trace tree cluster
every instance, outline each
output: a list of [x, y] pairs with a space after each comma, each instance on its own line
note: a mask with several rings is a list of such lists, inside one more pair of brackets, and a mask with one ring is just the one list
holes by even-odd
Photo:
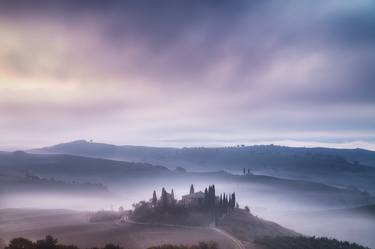
[[229, 195], [227, 195], [224, 193], [225, 194], [221, 194], [219, 198], [218, 207], [219, 211], [227, 213], [228, 212], [232, 210], [236, 207], [236, 200], [235, 193], [233, 193]]
[[204, 200], [205, 206], [209, 209], [214, 209], [216, 204], [216, 200], [215, 187], [214, 185], [210, 185], [208, 188], [209, 189], [205, 188], [204, 196]]
[[207, 188], [209, 189], [205, 188], [204, 196], [205, 195], [204, 199], [205, 207], [209, 210], [214, 210], [218, 211], [222, 213], [226, 213], [232, 210], [236, 207], [236, 200], [235, 193], [229, 194], [222, 194], [221, 193], [219, 197], [216, 196], [215, 189], [215, 185], [211, 185]]

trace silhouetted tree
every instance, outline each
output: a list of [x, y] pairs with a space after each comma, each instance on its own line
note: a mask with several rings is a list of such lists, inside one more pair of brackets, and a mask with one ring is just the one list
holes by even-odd
[[7, 245], [6, 249], [33, 249], [35, 248], [35, 244], [30, 240], [24, 238], [18, 237], [20, 238], [15, 238], [10, 241], [8, 247]]
[[190, 194], [194, 194], [195, 192], [193, 184], [191, 184], [190, 189], [190, 193], [189, 191]]
[[153, 192], [152, 203], [152, 205], [155, 206], [157, 205], [157, 197], [155, 189]]
[[250, 213], [250, 210], [248, 206], [245, 206], [245, 210], [249, 213]]
[[171, 204], [174, 205], [176, 201], [174, 196], [174, 192], [172, 188], [171, 193]]
[[168, 207], [168, 198], [167, 193], [164, 187], [162, 188], [161, 201], [162, 206], [164, 209]]
[[58, 240], [49, 235], [47, 235], [44, 240], [38, 240], [36, 243], [36, 245], [37, 249], [55, 249], [57, 248], [57, 244]]
[[215, 207], [215, 201], [216, 197], [215, 192], [215, 187], [214, 185], [210, 185], [208, 189], [208, 206], [211, 210], [212, 209]]
[[232, 193], [231, 197], [231, 201], [230, 208], [233, 209], [235, 208], [236, 200], [235, 193]]

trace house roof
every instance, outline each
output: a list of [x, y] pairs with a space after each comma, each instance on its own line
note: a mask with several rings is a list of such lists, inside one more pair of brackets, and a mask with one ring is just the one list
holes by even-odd
[[197, 192], [195, 192], [195, 193], [182, 196], [183, 200], [185, 198], [204, 198], [204, 193], [201, 191]]

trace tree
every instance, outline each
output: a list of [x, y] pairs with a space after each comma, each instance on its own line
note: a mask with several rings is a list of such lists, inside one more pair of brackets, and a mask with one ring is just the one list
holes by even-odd
[[174, 192], [172, 188], [171, 193], [171, 204], [174, 205], [175, 203], [175, 201]]
[[204, 204], [206, 208], [210, 205], [208, 204], [209, 202], [208, 190], [209, 189], [205, 188], [204, 195]]
[[250, 210], [248, 206], [245, 206], [245, 212], [246, 210], [249, 214], [250, 212]]
[[157, 197], [155, 189], [153, 192], [152, 203], [152, 205], [155, 206], [157, 205]]
[[35, 248], [35, 244], [31, 241], [27, 239], [20, 237], [19, 237], [11, 240], [7, 248], [5, 249], [33, 249]]
[[231, 203], [230, 208], [233, 209], [235, 208], [236, 200], [235, 193], [232, 193], [231, 199]]
[[214, 208], [215, 206], [215, 201], [216, 197], [215, 192], [215, 187], [216, 186], [212, 185], [210, 186], [209, 187], [208, 192], [209, 202], [209, 206], [210, 208]]
[[190, 189], [190, 194], [194, 194], [195, 192], [193, 184], [191, 184]]
[[168, 198], [167, 193], [164, 187], [162, 189], [161, 200], [162, 206], [164, 209], [167, 208], [168, 204]]
[[58, 240], [53, 238], [52, 236], [48, 235], [47, 235], [44, 240], [38, 240], [36, 243], [36, 245], [37, 249], [55, 249], [57, 248], [57, 244]]

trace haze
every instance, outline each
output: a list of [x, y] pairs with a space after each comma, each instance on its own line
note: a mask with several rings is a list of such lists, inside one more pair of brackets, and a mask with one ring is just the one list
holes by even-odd
[[[369, 0], [149, 0], [0, 0], [0, 249], [163, 249], [162, 244], [184, 245], [175, 249], [271, 249], [306, 248], [375, 249], [375, 64], [375, 0]], [[49, 234], [58, 238], [61, 244], [52, 246], [53, 238], [40, 239]], [[214, 240], [219, 245], [197, 244]], [[115, 244], [104, 248], [105, 243]]]
[[10, 150], [35, 147], [83, 138], [110, 143], [167, 146], [216, 146], [220, 145], [274, 143], [288, 145], [375, 148], [374, 85], [375, 3], [370, 0], [348, 1], [237, 1], [233, 2], [201, 1], [172, 2], [166, 1], [149, 2], [143, 1], [78, 1], [0, 1], [0, 148]]

